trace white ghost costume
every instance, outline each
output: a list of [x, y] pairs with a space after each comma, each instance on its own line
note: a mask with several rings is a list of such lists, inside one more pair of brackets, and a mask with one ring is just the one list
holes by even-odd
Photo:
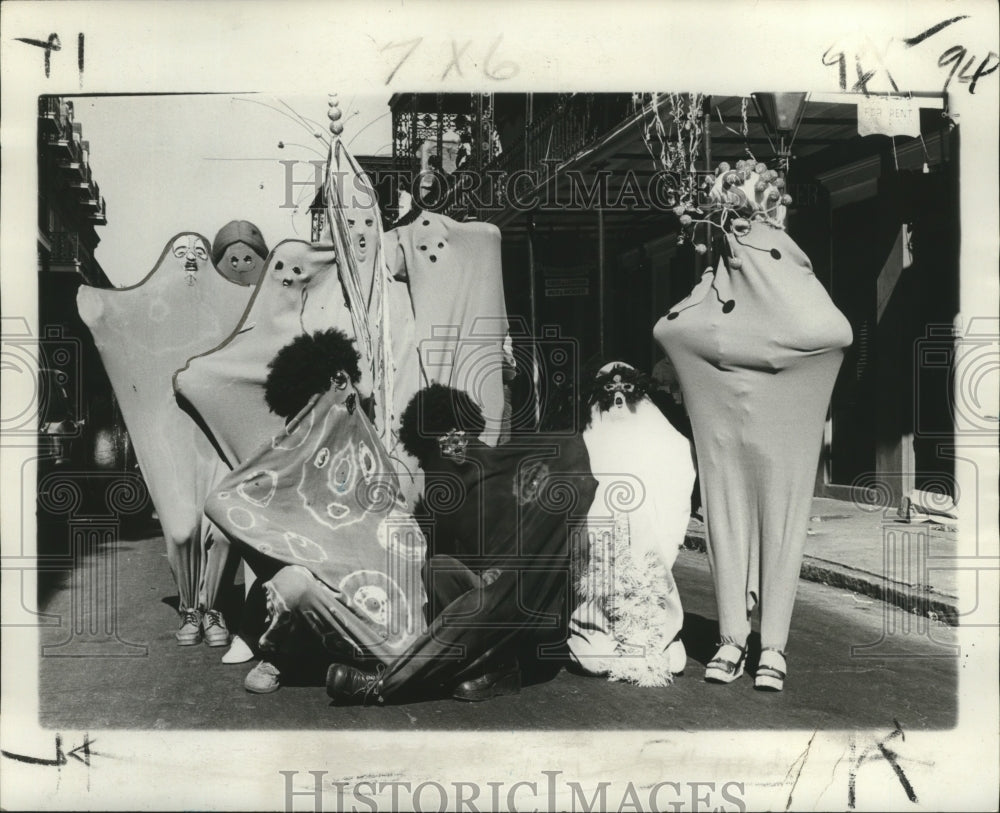
[[215, 346], [231, 332], [246, 308], [252, 288], [229, 281], [212, 266], [206, 238], [194, 233], [183, 233], [169, 240], [153, 270], [137, 285], [119, 289], [80, 288], [77, 298], [79, 314], [92, 334], [118, 400], [166, 540], [168, 560], [178, 588], [180, 609], [214, 608], [229, 545], [221, 534], [213, 533], [203, 516], [203, 504], [210, 490], [228, 470], [197, 422], [174, 400], [173, 374], [195, 355]]
[[[670, 647], [683, 626], [683, 607], [671, 570], [685, 537], [690, 515], [690, 498], [696, 476], [690, 442], [674, 428], [647, 396], [643, 396], [633, 407], [612, 405], [606, 413], [596, 403], [591, 409], [591, 421], [583, 436], [598, 487], [588, 518], [588, 564], [577, 585], [583, 601], [570, 619], [569, 651], [573, 660], [585, 671], [643, 685], [666, 685], [675, 673], [683, 670], [683, 646]], [[615, 362], [601, 368], [604, 374], [625, 363]]]
[[[442, 215], [424, 212], [409, 224], [386, 233], [386, 255], [391, 276], [408, 282], [414, 313], [414, 348], [408, 353], [403, 347], [397, 351], [408, 358], [397, 358], [396, 402], [400, 411], [418, 389], [436, 382], [466, 391], [479, 405], [487, 422], [481, 440], [494, 446], [502, 433], [504, 410], [503, 370], [504, 364], [503, 346], [509, 330], [503, 286], [499, 229], [486, 223], [460, 223]], [[416, 369], [408, 359], [418, 361]]]
[[[242, 321], [220, 345], [192, 359], [176, 377], [176, 390], [196, 411], [230, 464], [235, 467], [241, 464], [261, 446], [283, 430], [285, 421], [269, 410], [264, 395], [267, 366], [281, 348], [303, 333], [336, 328], [353, 338], [353, 327], [338, 277], [334, 250], [329, 246], [319, 246], [295, 240], [286, 240], [275, 246], [268, 258], [263, 275]], [[365, 396], [371, 393], [370, 377], [363, 375], [366, 368], [362, 362], [362, 379], [358, 388]]]

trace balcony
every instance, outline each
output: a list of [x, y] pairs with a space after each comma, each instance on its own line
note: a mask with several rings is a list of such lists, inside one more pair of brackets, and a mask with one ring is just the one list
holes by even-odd
[[70, 161], [60, 161], [59, 167], [69, 178], [69, 187], [77, 187], [81, 184], [83, 184], [86, 177], [86, 168], [81, 161], [68, 160]]
[[38, 101], [39, 132], [45, 138], [55, 135], [62, 137], [69, 137], [72, 129], [74, 112], [73, 103], [54, 96], [40, 96]]
[[90, 167], [86, 163], [82, 161], [67, 162], [64, 164], [60, 164], [60, 168], [66, 171], [68, 178], [68, 187], [82, 193], [89, 193], [92, 183], [92, 179]]
[[82, 180], [88, 177], [89, 168], [84, 160], [84, 154], [80, 141], [75, 139], [60, 140], [57, 148], [62, 157], [58, 164], [59, 168], [67, 177], [70, 182]]
[[79, 234], [74, 231], [56, 231], [51, 234], [51, 244], [50, 263], [54, 266], [71, 266], [78, 267], [81, 259]]
[[85, 189], [81, 189], [81, 205], [86, 208], [92, 210], [96, 210], [100, 208], [100, 204], [101, 198], [99, 185], [92, 180], [87, 184]]
[[55, 131], [41, 134], [43, 146], [59, 159], [69, 161], [77, 156], [76, 147], [75, 143], [63, 133], [59, 131]]
[[105, 199], [101, 196], [99, 196], [94, 211], [91, 212], [88, 217], [89, 221], [94, 225], [107, 225], [107, 212]]
[[479, 183], [474, 200], [459, 189], [451, 190], [452, 199], [444, 209], [447, 214], [458, 219], [483, 219], [507, 207], [508, 177], [516, 172], [523, 172], [538, 180], [549, 177], [559, 166], [594, 144], [612, 130], [636, 114], [630, 94], [564, 94], [553, 99], [542, 109], [535, 108], [533, 119], [524, 127], [524, 135], [510, 144], [504, 144], [502, 151], [480, 166], [467, 167], [478, 173]]
[[40, 96], [38, 99], [38, 114], [41, 133], [48, 133], [59, 132], [60, 128], [60, 111], [61, 101], [58, 97], [46, 96]]

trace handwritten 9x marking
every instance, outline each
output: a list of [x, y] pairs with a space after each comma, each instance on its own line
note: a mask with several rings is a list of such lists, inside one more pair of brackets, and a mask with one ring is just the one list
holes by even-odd
[[[939, 67], [952, 66], [941, 91], [946, 92], [957, 73], [959, 82], [969, 84], [969, 93], [974, 95], [978, 80], [997, 71], [1000, 66], [1000, 55], [990, 50], [973, 72], [969, 73], [977, 59], [975, 55], [968, 57], [968, 49], [961, 45], [955, 45], [942, 52], [937, 63]], [[857, 80], [851, 87], [851, 91], [869, 94], [869, 84], [877, 75], [879, 70], [883, 71], [886, 79], [894, 92], [899, 92], [899, 87], [885, 62], [885, 54], [872, 47], [870, 42], [866, 42], [867, 47], [860, 49], [877, 64], [875, 69], [870, 69], [871, 63], [863, 64], [862, 53], [856, 51], [852, 54]], [[960, 21], [968, 19], [970, 15], [960, 15], [940, 22], [913, 36], [901, 40], [903, 47], [907, 49], [917, 46]], [[839, 86], [841, 90], [847, 90], [848, 57], [844, 50], [832, 45], [822, 56], [823, 65], [837, 66], [839, 74]]]

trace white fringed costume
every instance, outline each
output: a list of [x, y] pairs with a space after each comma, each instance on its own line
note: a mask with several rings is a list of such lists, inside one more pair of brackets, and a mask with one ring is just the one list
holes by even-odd
[[[690, 498], [695, 478], [690, 442], [673, 427], [646, 395], [640, 392], [632, 405], [620, 398], [606, 410], [596, 403], [591, 407], [591, 421], [583, 435], [598, 488], [588, 519], [589, 555], [576, 583], [581, 603], [570, 620], [570, 656], [584, 671], [643, 686], [663, 686], [672, 682], [673, 673], [683, 670], [683, 652], [679, 644], [670, 657], [666, 650], [682, 630], [683, 607], [671, 570], [683, 542], [690, 517]], [[619, 368], [632, 369], [620, 362], [604, 366], [598, 376]]]

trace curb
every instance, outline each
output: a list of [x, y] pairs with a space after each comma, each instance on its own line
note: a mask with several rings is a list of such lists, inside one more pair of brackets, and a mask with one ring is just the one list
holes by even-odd
[[[928, 618], [952, 626], [958, 626], [959, 615], [956, 598], [918, 585], [913, 585], [888, 579], [880, 575], [805, 555], [800, 572], [800, 579], [851, 591], [855, 593], [879, 600], [913, 614]], [[688, 530], [685, 537], [684, 548], [693, 551], [707, 553], [705, 535]]]

